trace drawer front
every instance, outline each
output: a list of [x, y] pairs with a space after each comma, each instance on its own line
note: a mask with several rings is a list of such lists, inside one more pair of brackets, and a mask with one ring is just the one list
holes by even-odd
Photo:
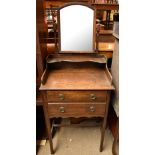
[[106, 99], [107, 91], [47, 91], [47, 97], [48, 101], [53, 102], [106, 102]]
[[49, 117], [90, 117], [94, 116], [98, 117], [102, 117], [104, 116], [106, 104], [104, 103], [94, 103], [96, 104], [88, 103], [82, 103], [84, 104], [78, 103], [67, 103], [69, 104], [65, 103], [48, 103], [48, 113]]

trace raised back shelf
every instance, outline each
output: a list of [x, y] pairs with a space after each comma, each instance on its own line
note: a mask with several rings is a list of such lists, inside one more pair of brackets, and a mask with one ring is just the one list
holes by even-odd
[[47, 58], [47, 63], [51, 63], [62, 62], [91, 62], [102, 63], [106, 63], [107, 61], [105, 56], [96, 54], [97, 53], [92, 53], [94, 54], [65, 54], [49, 55]]

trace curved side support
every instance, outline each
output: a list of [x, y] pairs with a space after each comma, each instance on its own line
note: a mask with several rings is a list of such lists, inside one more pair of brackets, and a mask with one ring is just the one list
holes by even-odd
[[107, 76], [111, 82], [112, 84], [112, 76], [108, 69], [107, 65], [106, 63], [106, 68], [105, 72]]
[[47, 79], [48, 73], [49, 72], [48, 69], [45, 69], [45, 70], [41, 78], [41, 84], [45, 85], [43, 84], [45, 84]]

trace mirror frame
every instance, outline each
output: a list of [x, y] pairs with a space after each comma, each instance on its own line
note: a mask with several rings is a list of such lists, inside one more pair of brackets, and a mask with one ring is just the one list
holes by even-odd
[[[68, 3], [62, 6], [58, 9], [58, 31], [59, 43], [59, 47], [58, 49], [59, 53], [73, 53], [71, 54], [78, 53], [94, 53], [96, 52], [95, 48], [96, 34], [96, 9], [90, 5], [85, 3], [77, 2], [70, 2], [72, 3]], [[64, 8], [65, 7], [67, 7], [71, 5], [80, 5], [85, 6], [93, 10], [94, 12], [94, 16], [93, 21], [94, 19], [93, 24], [93, 43], [92, 47], [93, 45], [92, 49], [94, 50], [90, 51], [62, 51], [61, 48], [61, 35], [60, 24], [61, 26], [60, 17], [60, 10]]]

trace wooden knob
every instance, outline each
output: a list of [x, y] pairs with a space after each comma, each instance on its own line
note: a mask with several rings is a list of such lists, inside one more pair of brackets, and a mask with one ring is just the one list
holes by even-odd
[[59, 98], [60, 100], [64, 100], [64, 94], [59, 94]]
[[95, 100], [96, 98], [95, 94], [90, 94], [90, 98], [91, 100]]
[[95, 112], [95, 107], [94, 106], [90, 106], [90, 108], [89, 108], [91, 112]]
[[65, 112], [65, 108], [64, 107], [60, 107], [59, 110], [62, 114], [63, 113]]

